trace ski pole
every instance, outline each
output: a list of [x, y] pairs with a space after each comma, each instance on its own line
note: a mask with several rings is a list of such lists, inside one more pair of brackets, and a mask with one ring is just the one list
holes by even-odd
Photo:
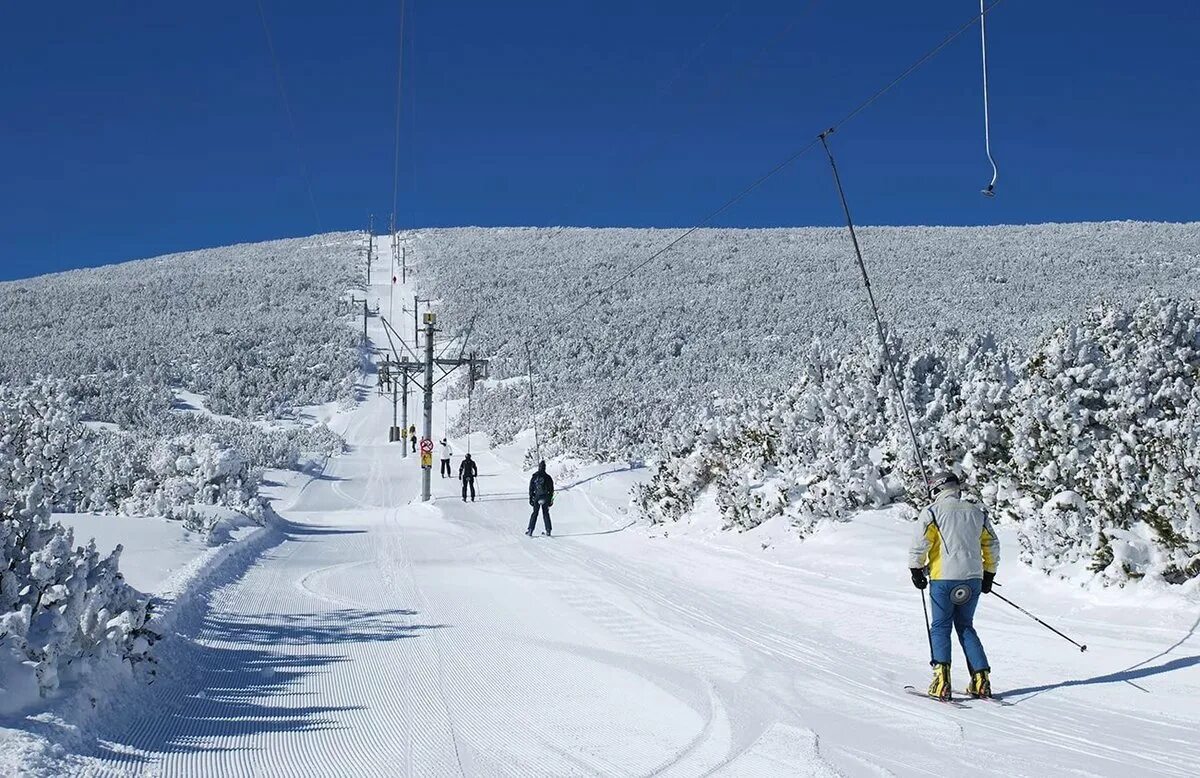
[[1004, 597], [1004, 596], [993, 590], [991, 594], [1015, 608], [1038, 623], [1066, 640], [1079, 648], [1081, 652], [1087, 651], [1087, 646], [1079, 643], [1075, 641], [1063, 633], [1051, 626], [1022, 607]]
[[930, 652], [931, 666], [934, 662], [934, 653], [932, 639], [931, 629], [928, 612], [928, 607], [926, 601], [925, 592], [922, 590], [918, 590], [922, 600], [922, 605], [923, 609]]

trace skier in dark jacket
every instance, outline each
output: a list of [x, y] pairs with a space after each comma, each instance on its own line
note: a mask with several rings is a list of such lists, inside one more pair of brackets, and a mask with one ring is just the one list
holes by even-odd
[[536, 526], [540, 506], [544, 523], [545, 533], [549, 537], [552, 533], [552, 527], [549, 509], [553, 503], [554, 495], [554, 481], [546, 471], [546, 462], [540, 461], [537, 472], [531, 477], [529, 489], [530, 503], [533, 509], [526, 535], [531, 536]]
[[477, 475], [477, 466], [470, 453], [466, 453], [464, 460], [460, 464], [458, 474], [462, 484], [462, 498], [464, 502], [467, 501], [468, 486], [470, 488], [470, 500], [474, 502], [476, 498], [475, 487], [475, 479]]

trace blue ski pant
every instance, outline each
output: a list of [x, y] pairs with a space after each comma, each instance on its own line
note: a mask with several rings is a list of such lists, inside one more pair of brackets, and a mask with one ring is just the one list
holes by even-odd
[[[951, 628], [956, 631], [971, 672], [990, 669], [984, 649], [973, 625], [973, 618], [981, 593], [982, 581], [978, 579], [963, 580], [934, 580], [930, 582], [930, 597], [932, 608], [931, 638], [934, 663], [951, 664]], [[952, 592], [958, 585], [969, 588], [969, 595], [965, 602], [956, 605], [952, 600]]]

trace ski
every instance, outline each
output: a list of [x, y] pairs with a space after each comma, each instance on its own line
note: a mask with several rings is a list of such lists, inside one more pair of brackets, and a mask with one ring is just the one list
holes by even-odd
[[910, 685], [903, 688], [905, 692], [911, 695], [957, 708], [967, 709], [970, 708], [958, 699], [942, 700], [931, 696], [913, 686]]

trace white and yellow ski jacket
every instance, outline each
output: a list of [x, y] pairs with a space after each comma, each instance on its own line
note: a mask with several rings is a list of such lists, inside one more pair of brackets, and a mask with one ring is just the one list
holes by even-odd
[[909, 554], [909, 569], [928, 567], [930, 580], [958, 580], [981, 579], [984, 572], [996, 573], [999, 557], [999, 543], [990, 521], [978, 505], [961, 499], [960, 495], [952, 491], [942, 495], [932, 504], [920, 512], [913, 542]]

